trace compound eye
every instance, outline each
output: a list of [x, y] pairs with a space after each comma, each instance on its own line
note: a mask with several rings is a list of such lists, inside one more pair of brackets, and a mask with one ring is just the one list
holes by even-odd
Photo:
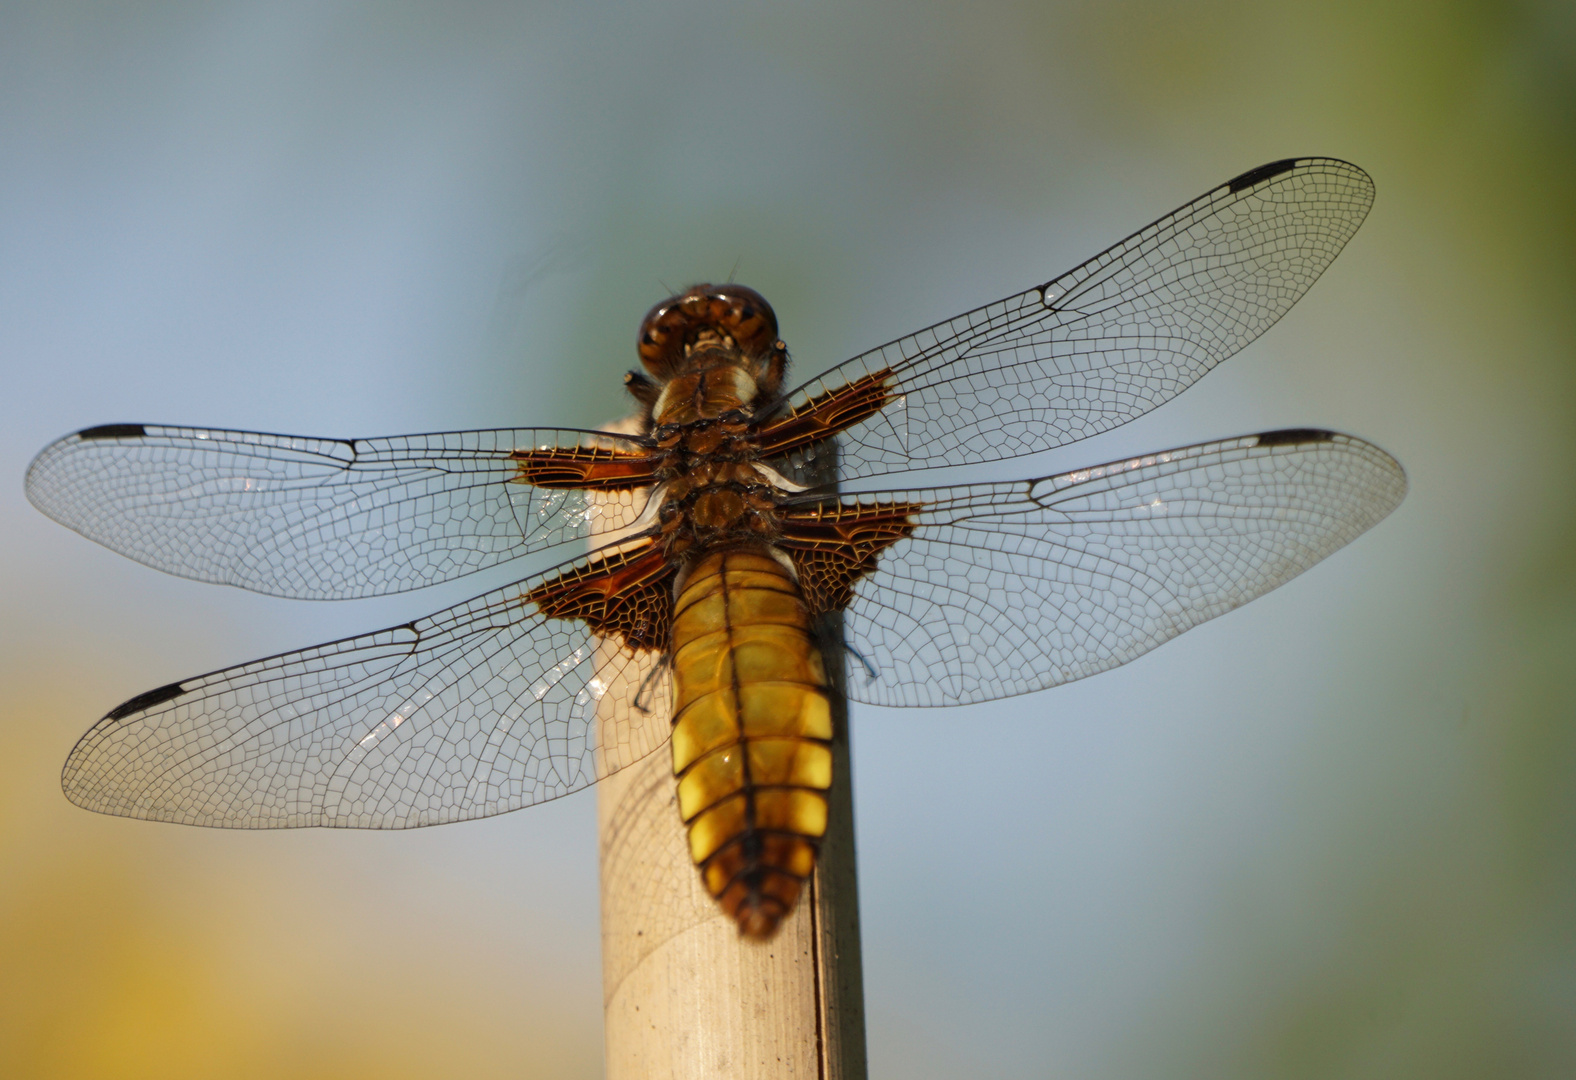
[[685, 295], [668, 298], [653, 307], [642, 320], [638, 337], [637, 352], [644, 367], [654, 376], [660, 379], [667, 379], [675, 373], [674, 366], [683, 354], [682, 326], [688, 319], [681, 306]]
[[771, 346], [778, 336], [775, 315], [769, 303], [756, 291], [740, 285], [729, 285], [716, 287], [716, 294], [727, 303], [726, 313], [720, 321], [721, 327], [735, 340], [741, 351], [749, 355], [754, 355]]
[[744, 355], [754, 357], [773, 349], [777, 335], [775, 314], [762, 296], [754, 290], [738, 285], [707, 285], [701, 284], [660, 302], [647, 313], [640, 327], [637, 350], [643, 365], [656, 378], [666, 380], [676, 374], [685, 357], [687, 347], [692, 345], [707, 331], [730, 338]]

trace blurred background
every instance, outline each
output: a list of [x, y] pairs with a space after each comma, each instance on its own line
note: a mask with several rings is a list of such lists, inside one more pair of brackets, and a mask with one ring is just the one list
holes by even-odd
[[57, 773], [74, 740], [114, 703], [189, 674], [426, 614], [509, 578], [484, 576], [384, 601], [295, 603], [169, 578], [102, 550], [35, 513], [21, 492], [26, 463], [46, 442], [91, 423], [156, 421], [339, 436], [533, 424], [591, 426], [621, 414], [637, 319], [676, 286], [735, 275], [771, 298], [801, 374], [1055, 275], [1238, 172], [1284, 156], [1330, 154], [1362, 164], [1379, 189], [1370, 219], [1306, 299], [1266, 336], [1158, 414], [1017, 469], [1041, 473], [1184, 443], [1283, 426], [1330, 426], [1378, 442], [1409, 469], [1408, 501], [1373, 532], [1290, 585], [1123, 668], [1065, 688], [984, 707], [914, 712], [856, 709], [853, 736], [871, 1071], [875, 1077], [1280, 1078], [1564, 1077], [1576, 1074], [1576, 303], [1576, 8], [1553, 0], [1412, 2], [666, 3], [253, 3], [115, 5], [13, 0], [0, 8], [0, 941], [0, 1073], [7, 1077], [596, 1077], [602, 1068], [593, 794], [486, 821], [407, 833], [228, 833], [97, 817], [64, 801]]

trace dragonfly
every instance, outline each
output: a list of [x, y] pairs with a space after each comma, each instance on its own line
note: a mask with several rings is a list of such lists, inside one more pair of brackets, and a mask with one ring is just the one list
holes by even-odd
[[[623, 378], [637, 412], [623, 430], [512, 428], [341, 440], [142, 423], [100, 424], [51, 443], [29, 467], [26, 492], [37, 509], [96, 542], [170, 574], [284, 597], [350, 600], [436, 585], [539, 551], [574, 548], [567, 561], [421, 619], [169, 683], [116, 705], [79, 740], [63, 767], [63, 791], [73, 803], [102, 813], [204, 826], [405, 829], [497, 815], [573, 793], [667, 745], [690, 856], [706, 889], [747, 938], [769, 938], [795, 906], [826, 834], [834, 697], [893, 708], [949, 707], [1025, 694], [1111, 669], [1294, 578], [1386, 517], [1405, 496], [1405, 471], [1388, 453], [1354, 436], [1310, 428], [1258, 432], [1025, 479], [928, 486], [893, 477], [1030, 456], [1116, 428], [1169, 401], [1269, 328], [1307, 291], [1364, 221], [1375, 192], [1367, 173], [1336, 158], [1295, 158], [1244, 171], [1059, 277], [856, 356], [796, 388], [787, 388], [788, 350], [766, 298], [741, 284], [697, 285], [654, 306], [638, 330], [639, 369]], [[837, 688], [827, 673], [840, 648], [857, 661]], [[642, 722], [666, 702], [672, 723]], [[840, 642], [816, 629], [837, 618]]]

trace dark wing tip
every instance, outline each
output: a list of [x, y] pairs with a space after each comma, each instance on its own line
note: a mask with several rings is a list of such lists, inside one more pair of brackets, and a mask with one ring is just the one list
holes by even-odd
[[1295, 168], [1300, 159], [1290, 158], [1265, 164], [1249, 170], [1227, 182], [1230, 193], [1236, 193], [1249, 188], [1263, 181], [1290, 171]]
[[84, 429], [76, 433], [78, 438], [82, 440], [110, 439], [115, 438], [140, 438], [146, 435], [145, 425], [140, 424], [120, 423], [101, 425]]
[[180, 696], [185, 692], [181, 683], [172, 683], [137, 695], [113, 709], [106, 715], [105, 719], [118, 721], [134, 713], [142, 711]]
[[1260, 433], [1257, 437], [1257, 446], [1271, 446], [1326, 442], [1333, 441], [1334, 433], [1328, 430], [1307, 428], [1291, 428]]

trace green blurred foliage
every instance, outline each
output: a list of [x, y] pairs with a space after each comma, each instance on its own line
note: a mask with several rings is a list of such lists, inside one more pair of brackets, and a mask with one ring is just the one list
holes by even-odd
[[[1431, 756], [1439, 739], [1458, 736], [1466, 755], [1409, 846], [1355, 869], [1348, 851], [1332, 852], [1328, 873], [1347, 879], [1339, 933], [1320, 961], [1279, 968], [1260, 956], [1223, 997], [1252, 1011], [1234, 1023], [1240, 1039], [1194, 1029], [1192, 1052], [1159, 1045], [1146, 1075], [1222, 1077], [1553, 1078], [1576, 1072], [1576, 627], [1576, 287], [1576, 7], [1555, 3], [1264, 4], [1228, 1], [1188, 4], [1090, 3], [1077, 23], [1084, 70], [1103, 87], [1102, 117], [1135, 139], [1196, 140], [1199, 155], [1230, 159], [1230, 146], [1298, 133], [1287, 146], [1330, 147], [1359, 162], [1382, 161], [1380, 205], [1399, 213], [1400, 192], [1429, 230], [1405, 271], [1438, 292], [1431, 308], [1450, 329], [1483, 341], [1472, 370], [1417, 371], [1417, 378], [1498, 384], [1547, 411], [1555, 438], [1520, 450], [1541, 459], [1536, 517], [1494, 522], [1504, 535], [1472, 580], [1440, 581], [1439, 590], [1469, 589], [1477, 652], [1458, 732], [1419, 728], [1418, 755]], [[1474, 418], [1466, 397], [1458, 437], [1470, 445], [1498, 425]], [[1222, 1001], [1181, 1008], [1201, 1020]]]

